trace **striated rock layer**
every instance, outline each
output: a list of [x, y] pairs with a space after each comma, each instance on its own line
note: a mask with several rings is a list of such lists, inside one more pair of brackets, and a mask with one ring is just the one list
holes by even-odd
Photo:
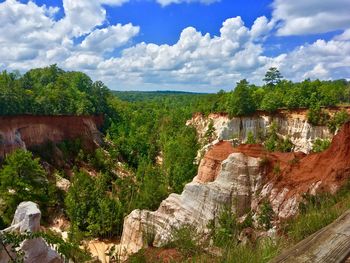
[[[288, 136], [295, 146], [294, 151], [301, 151], [308, 154], [312, 148], [313, 143], [316, 138], [329, 139], [333, 136], [327, 127], [328, 126], [313, 126], [307, 122], [307, 111], [303, 110], [285, 111], [281, 110], [273, 115], [259, 110], [254, 116], [248, 117], [237, 117], [231, 118], [226, 114], [219, 114], [215, 113], [211, 114], [207, 117], [200, 113], [195, 114], [187, 123], [187, 125], [195, 126], [201, 142], [205, 142], [205, 135], [208, 129], [210, 123], [212, 123], [215, 130], [212, 139], [225, 140], [236, 139], [240, 142], [245, 142], [250, 131], [256, 138], [266, 135], [269, 127], [273, 122], [277, 124], [279, 135], [284, 138]], [[328, 109], [331, 115], [339, 109]], [[345, 109], [349, 111], [350, 109]]]
[[196, 226], [198, 230], [203, 233], [208, 232], [208, 223], [220, 214], [221, 209], [228, 207], [240, 217], [251, 211], [256, 216], [259, 212], [262, 202], [266, 200], [270, 203], [276, 215], [275, 225], [279, 220], [293, 216], [298, 212], [298, 207], [303, 195], [307, 193], [314, 194], [324, 191], [335, 192], [350, 178], [350, 123], [346, 123], [338, 134], [334, 137], [330, 148], [322, 153], [307, 155], [303, 153], [267, 153], [261, 145], [241, 145], [235, 149], [229, 142], [220, 142], [211, 147], [202, 160], [200, 165], [198, 174], [192, 182], [186, 185], [181, 195], [173, 194], [163, 201], [157, 211], [135, 210], [125, 218], [120, 250], [123, 255], [136, 252], [150, 242], [153, 246], [160, 247], [171, 241], [173, 229], [189, 224]]
[[[32, 233], [40, 231], [40, 225], [41, 213], [36, 203], [30, 202], [23, 202], [19, 204], [15, 213], [13, 221], [10, 227], [4, 230], [0, 231], [0, 233], [11, 232], [17, 232], [21, 233], [32, 232]], [[51, 248], [41, 237], [36, 238], [23, 241], [20, 246], [20, 251], [24, 251], [24, 263], [36, 263], [40, 262], [45, 263], [64, 263], [63, 259], [58, 255], [56, 251]], [[11, 252], [11, 249], [8, 245], [7, 250], [10, 254], [6, 253], [5, 249], [0, 245], [0, 263], [12, 262], [12, 259], [16, 259], [16, 255]]]
[[101, 140], [100, 133], [97, 128], [103, 124], [103, 116], [42, 116], [22, 115], [20, 116], [0, 116], [0, 158], [2, 158], [8, 153], [18, 148], [28, 148], [46, 143], [47, 142], [59, 142], [65, 140], [69, 140], [78, 138], [82, 138], [84, 146], [89, 147], [94, 147], [95, 143], [100, 144]]

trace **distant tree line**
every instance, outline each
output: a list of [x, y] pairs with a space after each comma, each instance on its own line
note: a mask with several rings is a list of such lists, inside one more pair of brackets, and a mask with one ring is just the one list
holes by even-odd
[[261, 86], [251, 84], [245, 79], [238, 82], [233, 90], [229, 92], [221, 91], [211, 98], [210, 108], [206, 107], [205, 112], [226, 112], [233, 116], [241, 116], [253, 114], [257, 110], [264, 110], [271, 113], [280, 108], [294, 109], [303, 108], [317, 109], [323, 106], [327, 107], [350, 103], [350, 83], [345, 79], [330, 81], [324, 81], [307, 79], [301, 82], [297, 83], [283, 79], [282, 75], [277, 68], [270, 68], [265, 75], [264, 80], [265, 84]]

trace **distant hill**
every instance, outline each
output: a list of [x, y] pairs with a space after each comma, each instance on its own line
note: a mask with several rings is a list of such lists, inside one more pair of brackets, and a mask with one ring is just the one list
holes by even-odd
[[112, 93], [122, 100], [131, 102], [138, 101], [153, 100], [162, 99], [167, 97], [196, 96], [205, 96], [209, 94], [210, 93], [198, 93], [194, 92], [176, 91], [112, 91]]

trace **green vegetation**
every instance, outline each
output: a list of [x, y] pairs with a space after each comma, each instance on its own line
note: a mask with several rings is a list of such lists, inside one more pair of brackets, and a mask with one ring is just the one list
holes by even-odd
[[289, 137], [287, 137], [284, 139], [279, 137], [277, 133], [278, 129], [277, 123], [273, 122], [272, 122], [268, 130], [267, 137], [264, 143], [265, 149], [271, 152], [274, 151], [287, 152], [291, 152], [294, 146]]
[[95, 114], [108, 112], [107, 104], [107, 100], [110, 95], [106, 86], [101, 81], [93, 82], [86, 74], [79, 72], [66, 72], [54, 65], [44, 68], [30, 70], [22, 76], [17, 73], [9, 73], [5, 71], [0, 74], [0, 115], [28, 114], [28, 113], [41, 115], [56, 114]]
[[304, 198], [304, 202], [300, 204], [299, 211], [300, 209], [300, 214], [295, 218], [288, 220], [284, 225], [284, 231], [293, 242], [297, 242], [303, 239], [329, 224], [350, 208], [350, 183], [348, 183], [340, 189], [336, 194], [320, 194], [315, 196], [305, 195]]
[[342, 110], [340, 111], [335, 113], [333, 117], [328, 121], [328, 127], [331, 132], [334, 133], [345, 123], [348, 121], [349, 121], [349, 115], [346, 110]]
[[39, 159], [34, 159], [30, 152], [22, 150], [17, 150], [6, 157], [4, 164], [0, 172], [0, 191], [1, 203], [0, 216], [1, 228], [11, 223], [15, 211], [19, 203], [23, 201], [30, 201], [37, 202], [44, 209], [49, 204], [51, 196], [50, 197], [49, 183], [45, 172], [39, 163]]
[[329, 148], [329, 147], [331, 143], [332, 142], [328, 139], [324, 139], [324, 140], [318, 138], [314, 141], [312, 149], [312, 152], [316, 153], [321, 152]]

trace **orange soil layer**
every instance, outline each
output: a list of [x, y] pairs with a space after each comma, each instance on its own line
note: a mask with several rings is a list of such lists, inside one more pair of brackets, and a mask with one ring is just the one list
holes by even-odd
[[[287, 188], [291, 190], [288, 195], [291, 195], [297, 192], [302, 193], [308, 191], [313, 184], [322, 181], [320, 190], [333, 192], [336, 190], [350, 178], [350, 123], [346, 123], [338, 134], [333, 139], [330, 148], [321, 153], [306, 155], [302, 153], [292, 153], [268, 152], [260, 145], [241, 145], [234, 149], [229, 142], [221, 142], [213, 146], [207, 153], [203, 159], [199, 168], [197, 179], [202, 182], [209, 182], [215, 180], [218, 174], [221, 163], [224, 160], [233, 152], [240, 152], [252, 157], [258, 157], [267, 160], [268, 172], [266, 176], [266, 181], [271, 181], [275, 183], [275, 187], [282, 189]], [[273, 167], [279, 165], [280, 171], [277, 177], [273, 171]]]

